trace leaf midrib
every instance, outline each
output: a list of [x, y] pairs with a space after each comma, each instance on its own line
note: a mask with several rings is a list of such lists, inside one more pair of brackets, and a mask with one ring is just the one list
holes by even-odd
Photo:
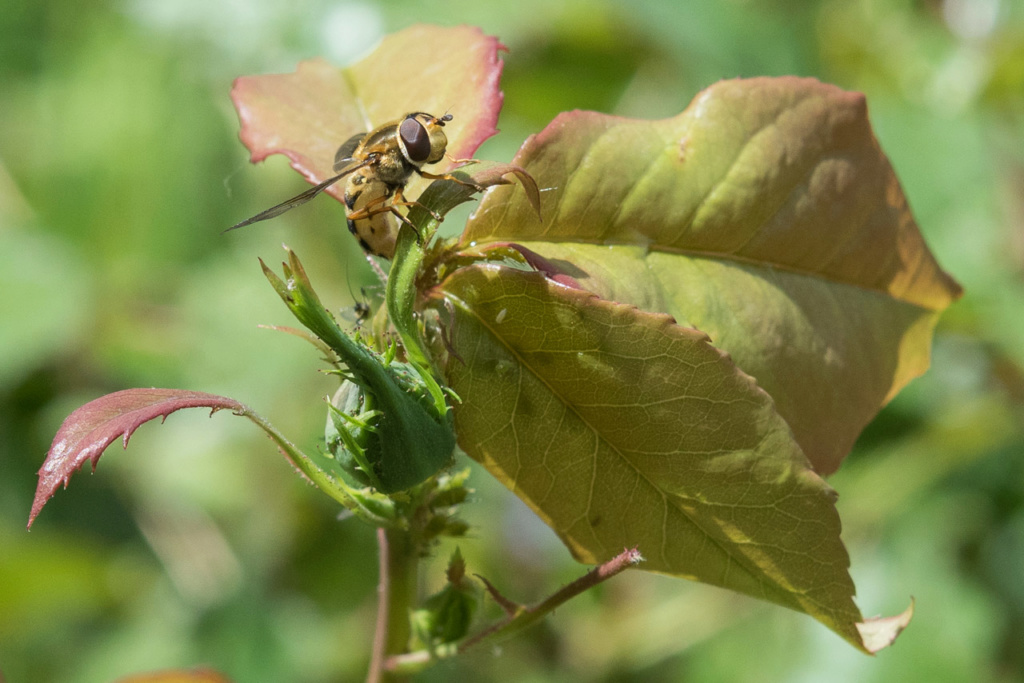
[[[672, 510], [681, 515], [695, 528], [701, 532], [702, 538], [715, 544], [731, 562], [724, 570], [723, 578], [729, 574], [729, 566], [734, 564], [746, 571], [759, 584], [773, 587], [775, 593], [791, 596], [793, 592], [788, 590], [759, 571], [752, 571], [744, 555], [737, 556], [724, 544], [706, 531], [702, 525], [683, 510], [669, 502], [668, 495], [631, 461], [623, 455], [616, 445], [610, 442], [576, 409], [574, 404], [568, 401], [528, 364], [517, 350], [508, 345], [500, 335], [462, 299], [447, 291], [443, 295], [472, 317], [513, 357], [518, 361], [521, 367], [528, 371], [567, 409], [571, 411], [600, 441], [605, 443], [629, 468], [636, 472], [638, 479], [644, 481], [660, 498], [667, 514]], [[664, 555], [666, 541], [659, 550], [666, 566], [670, 565]], [[820, 607], [826, 607], [813, 598], [813, 602]], [[662, 522], [662, 535], [664, 539], [665, 523]], [[806, 591], [799, 591], [800, 594], [806, 596]], [[591, 505], [588, 499], [588, 510]], [[798, 605], [800, 601], [792, 601]]]

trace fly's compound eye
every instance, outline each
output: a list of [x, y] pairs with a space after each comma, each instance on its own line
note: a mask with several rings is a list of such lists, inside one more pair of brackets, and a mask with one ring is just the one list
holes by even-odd
[[425, 162], [431, 155], [431, 144], [430, 137], [425, 127], [415, 118], [407, 118], [399, 125], [399, 134], [405, 146], [409, 160], [413, 162]]

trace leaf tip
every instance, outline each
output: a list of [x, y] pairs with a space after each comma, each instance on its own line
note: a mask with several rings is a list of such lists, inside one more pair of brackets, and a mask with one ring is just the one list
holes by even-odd
[[31, 508], [30, 513], [26, 527], [26, 531], [30, 531], [35, 520], [48, 500], [50, 496], [43, 496], [38, 490], [37, 492]]
[[891, 617], [879, 617], [867, 619], [856, 625], [865, 650], [870, 654], [875, 654], [884, 648], [889, 647], [909, 624], [914, 614], [915, 601], [912, 596], [910, 603], [906, 610], [899, 614]]
[[575, 290], [587, 291], [573, 275], [561, 268], [553, 262], [530, 249], [518, 243], [503, 243], [507, 246], [517, 251], [528, 265], [548, 279], [552, 281]]

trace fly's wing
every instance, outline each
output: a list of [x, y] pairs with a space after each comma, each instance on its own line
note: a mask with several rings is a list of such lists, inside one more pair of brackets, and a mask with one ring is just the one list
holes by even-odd
[[366, 133], [357, 133], [344, 142], [337, 150], [334, 163], [333, 170], [339, 172], [353, 161], [352, 155], [366, 136]]
[[307, 202], [350, 173], [369, 164], [370, 159], [348, 167], [340, 173], [324, 181], [300, 194], [255, 215], [228, 228], [222, 232], [233, 230], [261, 221], [273, 218]]

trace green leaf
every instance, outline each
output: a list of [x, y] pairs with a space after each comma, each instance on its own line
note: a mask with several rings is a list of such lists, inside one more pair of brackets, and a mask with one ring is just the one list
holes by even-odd
[[940, 269], [923, 241], [893, 171], [872, 133], [863, 96], [806, 78], [762, 78], [721, 82], [701, 93], [681, 116], [660, 121], [633, 120], [580, 111], [560, 115], [544, 131], [528, 140], [513, 161], [534, 176], [541, 189], [543, 223], [538, 223], [524, 194], [514, 186], [489, 191], [461, 237], [466, 252], [479, 252], [491, 244], [515, 241], [544, 258], [551, 267], [603, 298], [674, 316], [680, 323], [702, 329], [769, 393], [818, 473], [834, 473], [868, 420], [911, 379], [927, 369], [932, 329], [940, 312], [961, 293], [958, 285]]
[[494, 265], [478, 265], [457, 270], [435, 291], [434, 308], [451, 319], [446, 372], [451, 387], [464, 399], [454, 411], [460, 446], [530, 505], [559, 535], [580, 562], [599, 563], [634, 545], [646, 558], [645, 568], [721, 586], [811, 614], [861, 649], [866, 649], [856, 626], [862, 618], [855, 604], [833, 491], [815, 474], [768, 395], [700, 332], [676, 324], [666, 315], [649, 313], [553, 282], [542, 275]]
[[[338, 68], [319, 58], [302, 62], [295, 73], [243, 77], [236, 80], [231, 94], [242, 124], [240, 136], [255, 163], [276, 152], [287, 155], [293, 167], [315, 184], [332, 176], [335, 153], [339, 146], [353, 135], [417, 110], [439, 115], [449, 111], [455, 118], [444, 127], [449, 143], [446, 151], [454, 158], [470, 157], [482, 141], [493, 135], [503, 96], [497, 86], [503, 64], [496, 58], [500, 43], [473, 27], [442, 28], [437, 26], [417, 25], [386, 37], [370, 55], [348, 68]], [[341, 200], [344, 188], [340, 183], [325, 191]], [[428, 169], [435, 173], [449, 165], [445, 161]]]

